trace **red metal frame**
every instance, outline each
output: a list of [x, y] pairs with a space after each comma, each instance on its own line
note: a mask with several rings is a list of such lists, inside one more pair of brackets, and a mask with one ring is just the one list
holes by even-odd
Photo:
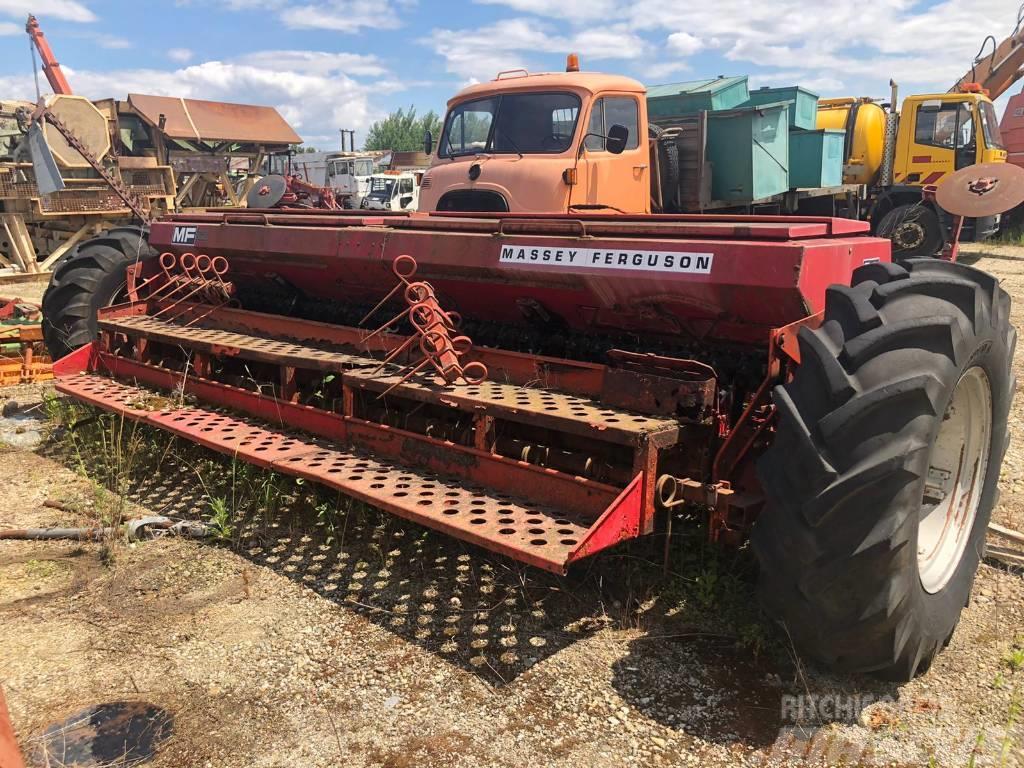
[[[890, 260], [889, 242], [867, 235], [864, 222], [812, 217], [638, 216], [466, 216], [429, 215], [365, 216], [358, 212], [318, 215], [275, 212], [176, 214], [153, 224], [150, 240], [155, 247], [178, 253], [195, 249], [227, 256], [237, 281], [263, 281], [269, 272], [308, 296], [374, 304], [392, 285], [391, 263], [402, 254], [412, 255], [447, 307], [464, 315], [511, 323], [524, 322], [518, 301], [528, 298], [576, 329], [606, 328], [639, 333], [671, 333], [764, 346], [767, 332], [823, 309], [825, 289], [831, 284], [847, 282], [852, 271], [866, 262]], [[543, 262], [512, 264], [499, 261], [502, 247], [546, 250], [706, 254], [714, 260], [710, 274], [604, 269]], [[194, 245], [175, 245], [173, 234], [185, 224], [196, 227]]]
[[[526, 299], [576, 330], [616, 331], [686, 340], [699, 347], [741, 341], [741, 354], [764, 353], [765, 375], [756, 391], [738, 392], [744, 408], [733, 424], [732, 388], [707, 363], [610, 349], [608, 366], [489, 348], [463, 348], [464, 363], [489, 368], [492, 380], [467, 386], [458, 375], [433, 381], [405, 373], [417, 363], [408, 337], [206, 304], [161, 286], [159, 267], [149, 264], [129, 272], [130, 304], [100, 311], [101, 341], [57, 363], [60, 391], [253, 463], [321, 482], [397, 514], [549, 570], [561, 572], [580, 558], [654, 530], [659, 478], [675, 479], [679, 500], [711, 508], [711, 538], [734, 541], [761, 506], [752, 461], [769, 440], [774, 416], [769, 393], [799, 361], [798, 330], [820, 324], [827, 285], [848, 282], [854, 268], [890, 258], [888, 241], [869, 236], [864, 222], [807, 217], [540, 215], [367, 215], [357, 212], [231, 212], [173, 215], [153, 224], [150, 243], [179, 257], [187, 251], [227, 257], [235, 286], [272, 279], [309, 296], [374, 305], [395, 284], [392, 266], [403, 253], [413, 256], [436, 301], [435, 317], [450, 317], [453, 309], [472, 318], [523, 325], [519, 302]], [[183, 393], [261, 421], [254, 422], [156, 398], [157, 409], [137, 408], [137, 385]], [[706, 258], [704, 271], [630, 269], [628, 257], [653, 253]], [[547, 260], [544, 252], [626, 254], [622, 270]], [[274, 392], [234, 384], [251, 363]], [[539, 255], [520, 264], [499, 258], [503, 248], [538, 249]], [[331, 400], [308, 400], [311, 385], [331, 374]], [[432, 436], [431, 428], [442, 421], [456, 431], [451, 439]], [[413, 505], [406, 488], [424, 488], [425, 498]], [[364, 476], [371, 466], [380, 478], [376, 486]]]

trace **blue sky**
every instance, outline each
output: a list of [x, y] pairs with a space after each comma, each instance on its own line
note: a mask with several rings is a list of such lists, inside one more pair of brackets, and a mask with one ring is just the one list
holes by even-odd
[[498, 70], [522, 66], [534, 71], [561, 70], [567, 51], [579, 51], [584, 69], [627, 74], [650, 84], [719, 75], [749, 74], [753, 85], [803, 85], [824, 95], [887, 95], [889, 77], [895, 77], [905, 93], [947, 89], [968, 68], [985, 35], [1007, 36], [1016, 22], [1018, 0], [873, 1], [867, 4], [804, 0], [722, 0], [693, 4], [654, 0], [319, 0], [0, 0], [0, 98], [35, 99], [28, 40], [22, 28], [28, 11], [36, 13], [75, 91], [92, 98], [123, 97], [132, 92], [268, 104], [278, 108], [308, 142], [322, 149], [338, 147], [338, 128], [356, 129], [357, 147], [370, 123], [400, 105], [443, 111], [446, 99], [467, 83], [492, 78]]

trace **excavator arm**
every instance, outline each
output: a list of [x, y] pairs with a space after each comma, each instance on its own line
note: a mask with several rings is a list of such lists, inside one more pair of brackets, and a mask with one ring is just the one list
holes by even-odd
[[40, 27], [36, 18], [30, 14], [27, 19], [26, 30], [41, 58], [43, 71], [51, 88], [55, 94], [72, 96], [73, 92]]

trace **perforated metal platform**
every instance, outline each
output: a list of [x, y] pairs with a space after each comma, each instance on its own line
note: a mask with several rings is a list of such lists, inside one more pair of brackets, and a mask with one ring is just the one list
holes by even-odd
[[273, 362], [292, 367], [336, 372], [341, 375], [343, 384], [377, 394], [391, 390], [390, 395], [424, 402], [439, 403], [473, 413], [550, 428], [606, 442], [635, 446], [650, 442], [661, 448], [677, 442], [679, 431], [678, 422], [674, 419], [610, 408], [596, 400], [563, 392], [491, 381], [476, 385], [441, 385], [433, 383], [425, 376], [402, 382], [393, 365], [380, 371], [380, 362], [370, 357], [339, 350], [336, 345], [305, 343], [250, 335], [201, 325], [187, 326], [150, 316], [137, 315], [99, 320], [101, 329], [134, 337], [142, 337], [218, 355]]
[[266, 468], [313, 480], [397, 515], [483, 547], [555, 572], [564, 572], [570, 562], [625, 537], [616, 533], [601, 532], [608, 543], [597, 546], [593, 541], [607, 513], [589, 516], [549, 508], [447, 477], [352, 450], [318, 438], [287, 432], [255, 419], [192, 406], [173, 396], [99, 375], [86, 373], [59, 378], [56, 389], [87, 403], [160, 428], [220, 452]]

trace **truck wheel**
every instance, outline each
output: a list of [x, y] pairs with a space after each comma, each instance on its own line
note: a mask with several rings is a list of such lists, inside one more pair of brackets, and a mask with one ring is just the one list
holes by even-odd
[[55, 267], [42, 301], [44, 339], [51, 357], [55, 360], [95, 339], [97, 334], [96, 311], [124, 298], [126, 267], [137, 260], [143, 261], [157, 257], [157, 253], [145, 239], [147, 233], [143, 228], [118, 227], [82, 243]]
[[858, 268], [851, 287], [833, 286], [827, 292], [824, 325], [799, 331], [800, 363], [791, 381], [773, 391], [778, 417], [776, 438], [757, 465], [767, 503], [752, 533], [752, 545], [761, 565], [760, 595], [767, 613], [782, 624], [798, 651], [840, 672], [870, 672], [890, 680], [906, 681], [925, 669], [950, 638], [969, 597], [996, 494], [1000, 466], [1008, 440], [1006, 422], [1015, 384], [1011, 369], [1016, 333], [1009, 323], [1010, 298], [993, 277], [966, 266], [922, 258], [902, 266], [878, 263]]
[[876, 230], [877, 235], [891, 239], [893, 256], [898, 261], [920, 257], [933, 257], [941, 251], [945, 241], [941, 223], [935, 211], [928, 207], [918, 204], [899, 205], [883, 217]]

